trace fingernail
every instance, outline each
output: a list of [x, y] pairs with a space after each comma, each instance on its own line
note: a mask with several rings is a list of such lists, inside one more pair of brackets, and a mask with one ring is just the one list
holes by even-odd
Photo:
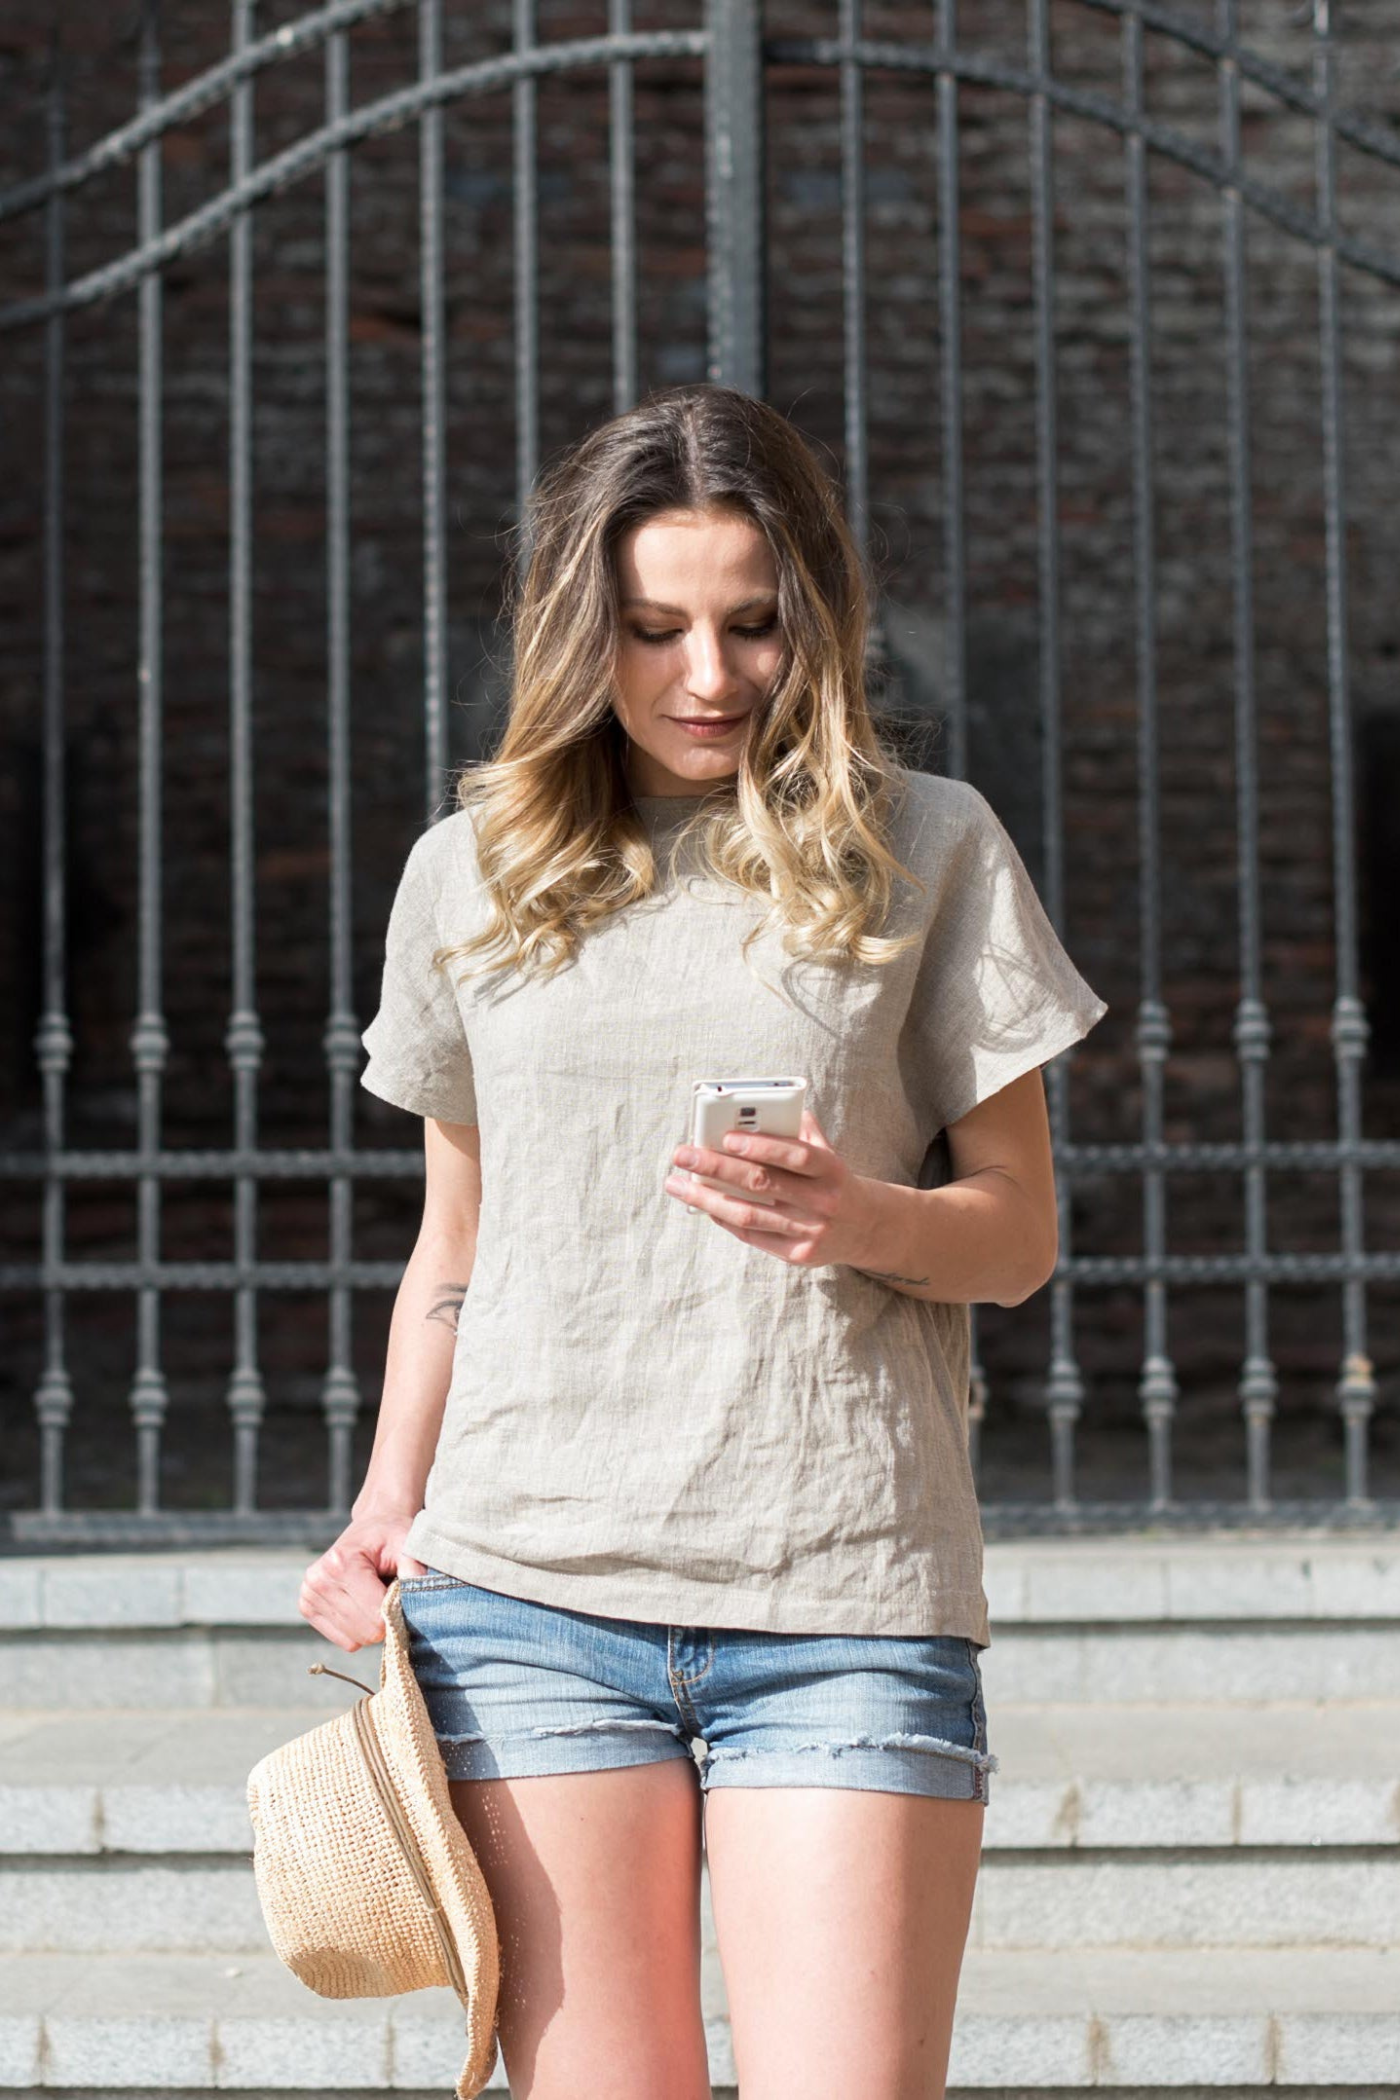
[[696, 1157], [694, 1149], [688, 1146], [681, 1146], [676, 1152], [675, 1159], [678, 1164], [685, 1166], [689, 1166], [694, 1164]]

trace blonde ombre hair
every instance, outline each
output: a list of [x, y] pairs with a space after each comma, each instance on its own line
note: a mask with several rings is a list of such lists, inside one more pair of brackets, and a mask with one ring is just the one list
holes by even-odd
[[507, 600], [515, 653], [508, 717], [496, 757], [464, 768], [457, 782], [457, 807], [472, 809], [478, 863], [491, 916], [481, 932], [435, 953], [435, 966], [481, 957], [476, 970], [562, 968], [590, 927], [656, 890], [656, 860], [625, 776], [626, 734], [612, 704], [613, 667], [621, 630], [614, 548], [622, 535], [661, 512], [720, 510], [749, 518], [767, 538], [777, 569], [782, 661], [744, 743], [737, 775], [713, 784], [676, 839], [698, 843], [702, 869], [764, 901], [769, 910], [743, 941], [743, 954], [767, 927], [782, 926], [785, 952], [812, 959], [883, 964], [921, 936], [880, 937], [896, 874], [923, 885], [890, 851], [884, 836], [895, 798], [899, 764], [877, 731], [866, 693], [864, 661], [872, 598], [858, 550], [843, 516], [838, 491], [805, 440], [779, 411], [739, 390], [707, 383], [664, 388], [585, 435], [538, 476], [519, 528], [530, 555]]

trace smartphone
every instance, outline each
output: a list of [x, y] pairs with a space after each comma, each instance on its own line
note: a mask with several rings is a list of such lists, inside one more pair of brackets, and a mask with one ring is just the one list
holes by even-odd
[[[752, 1132], [794, 1139], [800, 1136], [807, 1084], [805, 1077], [742, 1077], [725, 1079], [698, 1080], [693, 1084], [690, 1141], [695, 1146], [722, 1151], [722, 1138], [729, 1131]], [[726, 1193], [735, 1193], [734, 1185], [692, 1169], [686, 1170], [691, 1178]], [[761, 1202], [761, 1197], [745, 1190], [744, 1201]], [[697, 1205], [686, 1205], [689, 1215], [704, 1215]]]

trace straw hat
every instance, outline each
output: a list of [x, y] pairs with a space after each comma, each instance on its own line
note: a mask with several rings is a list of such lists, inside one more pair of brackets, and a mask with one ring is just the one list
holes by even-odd
[[247, 1796], [254, 1833], [254, 1871], [264, 1917], [276, 1954], [311, 1990], [327, 1998], [377, 1997], [450, 1984], [466, 2008], [467, 2057], [455, 2089], [459, 2100], [471, 2100], [483, 2087], [495, 2062], [499, 1945], [489, 1894], [480, 1866], [452, 1806], [442, 1759], [410, 1661], [397, 1579], [386, 1589], [380, 1689], [357, 1701], [350, 1711], [302, 1734], [265, 1756], [248, 1775]]

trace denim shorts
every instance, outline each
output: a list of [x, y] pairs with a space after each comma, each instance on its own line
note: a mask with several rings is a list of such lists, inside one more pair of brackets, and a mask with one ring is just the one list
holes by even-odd
[[847, 1787], [987, 1802], [991, 1770], [977, 1645], [966, 1637], [800, 1634], [673, 1625], [593, 1614], [516, 1598], [434, 1570], [399, 1583], [410, 1658], [450, 1779], [510, 1778], [620, 1767], [685, 1758], [698, 1765], [702, 1790], [724, 1785]]

